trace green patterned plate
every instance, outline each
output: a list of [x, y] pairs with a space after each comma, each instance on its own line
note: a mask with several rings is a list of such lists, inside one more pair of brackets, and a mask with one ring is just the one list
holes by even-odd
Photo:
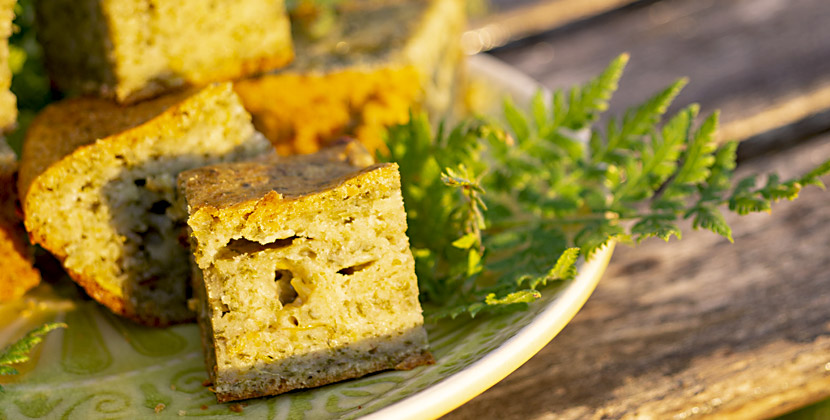
[[[126, 419], [191, 417], [230, 418], [242, 415], [270, 419], [294, 419], [353, 418], [368, 415], [375, 418], [434, 418], [446, 413], [482, 392], [512, 372], [537, 352], [565, 326], [589, 297], [609, 261], [614, 247], [607, 247], [583, 264], [576, 279], [552, 286], [528, 311], [469, 320], [449, 321], [427, 327], [432, 350], [438, 363], [408, 371], [386, 372], [310, 390], [290, 393], [275, 397], [250, 400], [237, 404], [217, 404], [213, 395], [203, 383], [206, 379], [197, 325], [182, 325], [164, 329], [143, 328], [112, 315], [94, 302], [81, 298], [68, 279], [40, 286], [22, 300], [0, 306], [0, 346], [4, 346], [37, 325], [53, 320], [65, 321], [70, 328], [53, 332], [36, 349], [32, 362], [19, 366], [20, 375], [0, 377], [6, 389], [0, 396], [0, 420], [38, 418], [71, 419]], [[470, 62], [472, 76], [513, 95], [517, 102], [526, 101], [537, 88], [535, 82], [506, 65], [489, 57], [473, 57]]]

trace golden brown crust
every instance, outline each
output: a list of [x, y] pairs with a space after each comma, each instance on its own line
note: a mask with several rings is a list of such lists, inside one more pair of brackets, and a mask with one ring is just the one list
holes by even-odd
[[0, 302], [9, 301], [21, 297], [25, 292], [38, 285], [40, 281], [40, 272], [32, 266], [32, 254], [31, 249], [24, 239], [24, 232], [20, 227], [19, 223], [6, 223], [0, 219], [0, 268]]
[[395, 370], [410, 370], [416, 367], [424, 365], [430, 365], [435, 363], [435, 360], [432, 354], [428, 350], [418, 354], [414, 354], [407, 357], [407, 358], [395, 365]]
[[[139, 322], [139, 317], [131, 311], [128, 310], [124, 299], [106, 290], [96, 281], [82, 274], [70, 269], [66, 269], [67, 274], [80, 286], [82, 287], [89, 296], [106, 307], [114, 313]], [[58, 258], [62, 264], [65, 258]]]
[[110, 100], [88, 97], [74, 98], [51, 104], [38, 114], [27, 130], [23, 149], [18, 187], [21, 197], [25, 197], [34, 179], [51, 166], [80, 147], [87, 145], [116, 133], [120, 133], [145, 123], [196, 92], [192, 89], [183, 91], [131, 106], [121, 106]]
[[0, 302], [7, 301], [18, 298], [40, 282], [40, 273], [33, 266], [33, 254], [32, 249], [26, 241], [15, 188], [16, 157], [6, 144], [4, 139], [0, 138], [0, 298]]

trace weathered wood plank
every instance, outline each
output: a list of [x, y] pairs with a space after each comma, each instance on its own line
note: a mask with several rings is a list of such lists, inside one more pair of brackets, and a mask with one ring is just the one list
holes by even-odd
[[472, 19], [471, 28], [464, 36], [464, 48], [468, 53], [473, 54], [499, 47], [511, 42], [554, 29], [573, 22], [600, 14], [632, 3], [636, 0], [523, 0], [519, 1], [492, 0], [483, 2], [488, 4], [490, 9], [486, 15]]
[[[612, 110], [619, 111], [642, 100], [680, 76], [688, 76], [691, 82], [678, 99], [678, 103], [700, 102], [704, 112], [722, 109], [723, 138], [746, 139], [806, 119], [830, 107], [830, 7], [830, 2], [823, 0], [665, 0], [654, 3], [640, 3], [640, 7], [630, 7], [516, 43], [494, 52], [496, 56], [524, 70], [547, 86], [555, 88], [568, 86], [585, 80], [602, 69], [605, 64], [621, 52], [631, 52], [632, 59], [619, 91], [612, 104]], [[802, 124], [784, 133], [791, 138], [803, 137], [828, 128], [830, 121], [825, 117], [820, 124]]]
[[[795, 202], [778, 203], [771, 214], [727, 218], [735, 233], [734, 245], [707, 232], [690, 232], [680, 242], [649, 241], [635, 248], [619, 247], [603, 280], [584, 308], [559, 336], [519, 370], [488, 391], [446, 416], [450, 419], [501, 418], [693, 418], [709, 415], [731, 418], [772, 417], [830, 396], [830, 222], [830, 193], [810, 188]], [[774, 171], [791, 176], [830, 157], [830, 134], [780, 153], [750, 161], [740, 169], [741, 173]]]

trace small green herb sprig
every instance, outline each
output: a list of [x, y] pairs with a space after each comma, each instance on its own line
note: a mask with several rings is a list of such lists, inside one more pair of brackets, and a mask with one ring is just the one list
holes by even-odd
[[[31, 358], [29, 354], [34, 347], [42, 341], [44, 336], [51, 331], [60, 328], [65, 328], [68, 326], [63, 323], [48, 323], [29, 332], [19, 340], [11, 344], [0, 352], [0, 375], [15, 375], [19, 372], [10, 365], [26, 362]], [[0, 393], [4, 390], [0, 385]]]
[[824, 186], [819, 178], [830, 171], [830, 160], [802, 177], [784, 181], [771, 174], [762, 185], [754, 175], [732, 184], [737, 143], [716, 144], [718, 113], [707, 115], [697, 127], [699, 108], [695, 103], [666, 118], [667, 108], [688, 81], [680, 79], [619, 118], [610, 118], [601, 130], [596, 126], [618, 84], [629, 56], [621, 54], [600, 75], [583, 85], [554, 92], [548, 99], [539, 91], [531, 101], [529, 116], [509, 101], [504, 104], [505, 124], [478, 118], [463, 121], [448, 132], [443, 124], [434, 133], [425, 116], [413, 116], [408, 123], [388, 130], [388, 153], [380, 158], [399, 163], [410, 236], [425, 313], [432, 319], [522, 308], [541, 296], [540, 288], [550, 282], [574, 278], [578, 256], [588, 257], [611, 241], [638, 242], [650, 237], [681, 238], [678, 220], [691, 218], [693, 229], [704, 228], [732, 240], [732, 233], [721, 211], [724, 206], [740, 214], [769, 210], [773, 201], [795, 199], [803, 185]]

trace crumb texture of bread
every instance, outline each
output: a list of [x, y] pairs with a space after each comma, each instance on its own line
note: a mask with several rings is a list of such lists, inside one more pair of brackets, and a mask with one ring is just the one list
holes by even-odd
[[206, 363], [219, 402], [283, 393], [293, 389], [313, 387], [388, 369], [407, 369], [432, 362], [423, 323], [413, 260], [406, 234], [406, 219], [401, 196], [397, 164], [369, 164], [352, 143], [312, 154], [206, 167], [180, 173], [179, 185], [188, 202], [194, 270], [194, 294], [199, 301], [199, 320], [206, 352]]
[[16, 156], [6, 143], [4, 139], [0, 138], [0, 268], [0, 302], [9, 301], [21, 297], [25, 292], [39, 284], [40, 280], [40, 273], [33, 266], [33, 255], [32, 250], [25, 238], [25, 232], [22, 225], [22, 221], [18, 214], [18, 209], [15, 179], [17, 167]]
[[407, 122], [411, 110], [443, 114], [449, 110], [461, 74], [463, 58], [459, 40], [465, 27], [464, 2], [457, 0], [407, 0], [392, 2], [359, 2], [341, 4], [335, 27], [322, 38], [312, 38], [302, 33], [295, 33], [296, 59], [288, 68], [279, 72], [237, 82], [234, 87], [254, 119], [254, 124], [275, 146], [282, 155], [312, 153], [344, 135], [351, 135], [361, 140], [370, 151], [383, 147], [383, 134], [387, 126]]
[[37, 0], [38, 36], [44, 48], [48, 68], [53, 81], [63, 90], [72, 93], [93, 93], [128, 103], [152, 97], [181, 85], [198, 85], [243, 77], [283, 67], [293, 59], [293, 51], [288, 18], [282, 0], [179, 0]]
[[190, 275], [185, 227], [186, 211], [176, 193], [176, 176], [181, 171], [213, 163], [239, 160], [271, 153], [270, 144], [255, 129], [228, 82], [185, 91], [126, 107], [102, 99], [88, 98], [71, 99], [50, 105], [34, 120], [27, 133], [21, 164], [19, 187], [26, 227], [33, 243], [39, 244], [56, 256], [73, 279], [94, 298], [115, 312], [147, 325], [164, 325], [190, 320], [195, 316], [186, 306]]
[[15, 95], [10, 91], [12, 75], [9, 65], [9, 45], [8, 40], [12, 33], [12, 28], [14, 17], [14, 8], [17, 0], [0, 0], [0, 132], [6, 132], [10, 130], [15, 126], [17, 117], [17, 105]]

